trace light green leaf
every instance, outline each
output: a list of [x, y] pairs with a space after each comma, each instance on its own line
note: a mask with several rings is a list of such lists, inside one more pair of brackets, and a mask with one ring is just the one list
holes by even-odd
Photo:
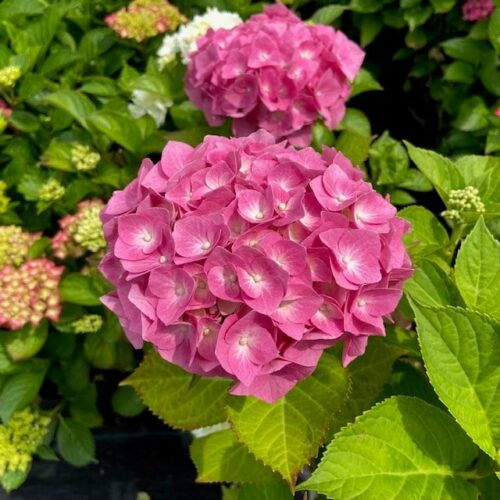
[[422, 260], [414, 274], [405, 284], [404, 291], [412, 298], [420, 304], [428, 306], [462, 305], [459, 293], [455, 285], [448, 275], [435, 263], [427, 260]]
[[328, 353], [324, 353], [317, 368], [311, 376], [300, 382], [288, 393], [273, 404], [269, 404], [252, 397], [240, 398], [233, 398], [228, 407], [228, 414], [238, 438], [255, 456], [276, 471], [291, 484], [295, 482], [297, 475], [304, 465], [316, 456], [319, 447], [323, 442], [334, 416], [345, 400], [348, 384], [346, 372], [335, 357]]
[[453, 58], [474, 64], [478, 64], [481, 60], [486, 51], [491, 50], [487, 42], [463, 37], [465, 38], [455, 38], [449, 39], [441, 43], [444, 51], [447, 55]]
[[500, 151], [500, 128], [496, 128], [489, 130], [487, 137], [485, 152], [487, 154], [494, 153]]
[[370, 122], [367, 116], [361, 111], [357, 109], [353, 108], [348, 108], [341, 123], [337, 126], [337, 130], [347, 130], [358, 134], [364, 136], [371, 136], [371, 127]]
[[145, 405], [156, 415], [172, 427], [188, 430], [215, 424], [226, 420], [224, 408], [229, 398], [227, 393], [232, 381], [219, 378], [202, 378], [193, 380], [193, 375], [164, 360], [152, 350], [146, 354], [142, 363], [136, 371], [124, 381], [122, 385], [131, 385], [137, 392]]
[[197, 481], [208, 483], [214, 482], [257, 483], [279, 480], [279, 476], [261, 462], [256, 460], [254, 456], [240, 443], [236, 439], [231, 429], [226, 429], [194, 440], [190, 447], [190, 454], [198, 472]]
[[384, 90], [380, 84], [371, 74], [368, 70], [362, 68], [354, 80], [352, 89], [350, 97], [369, 91], [380, 90]]
[[30, 466], [25, 470], [11, 470], [7, 471], [2, 475], [0, 479], [0, 483], [7, 493], [9, 493], [14, 490], [20, 487], [24, 483], [27, 478], [31, 468]]
[[456, 260], [455, 271], [455, 280], [462, 296], [468, 307], [500, 318], [500, 245], [491, 234], [485, 225], [484, 220], [480, 218], [471, 232], [462, 244]]
[[409, 155], [412, 160], [423, 174], [428, 178], [435, 187], [443, 200], [447, 200], [447, 195], [450, 189], [458, 189], [464, 187], [464, 179], [452, 161], [442, 156], [435, 152], [416, 147], [405, 141], [404, 142], [407, 147]]
[[477, 450], [457, 424], [443, 411], [416, 398], [401, 396], [388, 399], [366, 412], [352, 424], [339, 432], [329, 446], [313, 476], [297, 488], [301, 490], [312, 489], [333, 498], [345, 500], [358, 499], [368, 500], [431, 499], [448, 499], [475, 500], [478, 495], [477, 489], [462, 476], [477, 455]]
[[463, 131], [470, 132], [482, 129], [488, 126], [489, 118], [491, 113], [483, 98], [479, 96], [471, 96], [463, 101], [460, 105], [458, 113], [456, 118], [453, 122], [453, 126]]
[[310, 20], [311, 22], [319, 24], [329, 25], [343, 13], [349, 7], [340, 5], [328, 5], [317, 10], [313, 15]]
[[374, 15], [368, 16], [363, 16], [361, 20], [360, 31], [360, 43], [362, 47], [366, 47], [373, 41], [383, 28], [383, 20], [381, 17]]
[[372, 179], [378, 184], [387, 185], [399, 183], [406, 175], [409, 165], [409, 159], [406, 150], [400, 142], [392, 138], [386, 130], [371, 146], [369, 154], [369, 161]]
[[77, 91], [71, 90], [60, 90], [49, 95], [45, 99], [46, 102], [70, 114], [82, 127], [87, 128], [87, 119], [90, 114], [95, 111], [95, 107], [91, 100], [85, 95]]
[[425, 256], [433, 253], [449, 244], [449, 238], [445, 229], [433, 214], [428, 210], [423, 207], [417, 206], [413, 206], [402, 209], [397, 214], [410, 222], [412, 231], [404, 236], [404, 242], [409, 253], [412, 258], [418, 260]]
[[59, 452], [65, 461], [76, 467], [82, 467], [90, 463], [95, 462], [95, 444], [91, 432], [84, 426], [71, 418], [67, 418], [60, 421], [57, 432], [57, 444]]
[[469, 84], [473, 82], [476, 78], [475, 73], [475, 68], [469, 63], [461, 61], [455, 61], [446, 67], [443, 77], [444, 80], [449, 81]]
[[486, 317], [474, 312], [452, 307], [440, 308], [429, 308], [412, 301], [412, 306], [416, 315], [417, 330], [421, 346], [422, 354], [430, 380], [437, 394], [457, 421], [479, 447], [495, 459], [500, 444], [500, 366], [497, 361], [500, 357], [500, 326]]

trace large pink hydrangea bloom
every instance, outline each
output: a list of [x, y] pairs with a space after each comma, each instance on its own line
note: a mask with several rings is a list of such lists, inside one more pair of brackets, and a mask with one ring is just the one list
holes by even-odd
[[198, 49], [190, 54], [185, 84], [187, 94], [193, 103], [204, 111], [206, 119], [211, 126], [221, 125], [227, 117], [233, 118], [233, 133], [237, 136], [245, 136], [258, 129], [264, 129], [273, 134], [276, 139], [287, 138], [293, 145], [306, 146], [311, 143], [311, 124], [321, 115], [328, 127], [333, 128], [341, 121], [345, 113], [345, 102], [350, 92], [350, 83], [358, 73], [365, 54], [358, 45], [348, 39], [343, 33], [328, 26], [306, 24], [284, 6], [280, 4], [266, 7], [264, 13], [255, 15], [245, 22], [229, 30], [211, 30], [197, 41]]
[[409, 227], [389, 201], [377, 193], [343, 154], [326, 147], [321, 155], [310, 148], [298, 151], [275, 140], [267, 131], [259, 131], [245, 138], [207, 137], [196, 149], [181, 142], [168, 142], [157, 165], [144, 159], [137, 178], [122, 191], [116, 191], [101, 215], [109, 250], [101, 264], [101, 271], [117, 288], [102, 300], [118, 316], [128, 338], [136, 348], [150, 341], [162, 357], [196, 374], [234, 378], [233, 394], [254, 396], [272, 403], [315, 369], [323, 350], [342, 340], [344, 366], [364, 352], [369, 335], [384, 335], [383, 317], [389, 320], [401, 297], [402, 282], [412, 274], [411, 264], [401, 240]]

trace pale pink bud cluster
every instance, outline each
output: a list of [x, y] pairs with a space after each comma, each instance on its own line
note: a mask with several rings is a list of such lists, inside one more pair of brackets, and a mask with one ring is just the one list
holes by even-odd
[[53, 238], [51, 244], [54, 254], [57, 258], [62, 259], [69, 257], [77, 258], [85, 254], [87, 251], [96, 252], [105, 247], [102, 230], [99, 220], [99, 213], [105, 205], [100, 199], [84, 200], [78, 204], [76, 214], [72, 215], [68, 214], [59, 220], [60, 229]]
[[495, 4], [490, 0], [466, 0], [462, 7], [463, 19], [469, 21], [478, 21], [488, 19], [492, 13], [495, 9]]
[[348, 39], [343, 33], [328, 26], [307, 24], [302, 21], [284, 6], [280, 4], [265, 8], [263, 13], [254, 16], [230, 30], [209, 30], [206, 35], [197, 41], [198, 50], [190, 54], [185, 83], [186, 93], [194, 104], [203, 110], [209, 125], [214, 126], [222, 124], [227, 117], [233, 118], [233, 133], [237, 136], [245, 136], [258, 129], [266, 129], [277, 139], [286, 138], [296, 146], [308, 146], [311, 141], [311, 126], [320, 114], [329, 128], [334, 128], [342, 119], [345, 113], [345, 104], [351, 89], [350, 84], [358, 72], [365, 54], [358, 45]]
[[11, 116], [12, 112], [12, 110], [8, 105], [3, 99], [0, 99], [0, 115], [2, 115], [6, 118], [8, 118]]
[[180, 23], [186, 20], [176, 7], [172, 5], [166, 0], [134, 0], [127, 6], [105, 17], [106, 24], [123, 38], [131, 38], [139, 42], [170, 30], [176, 30]]
[[102, 300], [118, 316], [131, 343], [138, 348], [145, 341], [151, 342], [163, 358], [195, 374], [228, 377], [237, 381], [231, 392], [238, 395], [250, 394], [269, 402], [277, 399], [314, 370], [324, 349], [339, 341], [344, 341], [343, 361], [345, 365], [364, 352], [369, 335], [385, 335], [383, 318], [390, 319], [401, 297], [403, 281], [413, 273], [402, 240], [409, 224], [396, 216], [396, 209], [363, 179], [363, 175], [344, 155], [328, 147], [320, 154], [309, 148], [298, 151], [277, 141], [267, 131], [259, 131], [245, 138], [207, 137], [196, 149], [183, 143], [170, 141], [157, 164], [144, 160], [137, 178], [122, 191], [115, 192], [101, 215], [109, 250], [101, 265], [101, 271], [118, 288]]
[[37, 325], [45, 317], [57, 322], [61, 310], [59, 293], [58, 288], [60, 277], [65, 267], [57, 266], [51, 261], [45, 258], [27, 261], [18, 268], [11, 265], [5, 265], [0, 270], [0, 326], [6, 327], [10, 329], [18, 329], [29, 323]]

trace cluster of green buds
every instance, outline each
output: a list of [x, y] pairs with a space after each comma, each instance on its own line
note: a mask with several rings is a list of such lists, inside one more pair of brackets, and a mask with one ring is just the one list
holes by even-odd
[[59, 221], [60, 230], [54, 237], [52, 241], [52, 247], [55, 256], [61, 259], [71, 256], [76, 258], [81, 256], [87, 251], [95, 253], [105, 248], [106, 244], [99, 215], [104, 206], [103, 202], [98, 199], [84, 201], [78, 204], [76, 215], [67, 215]]
[[[0, 214], [5, 213], [7, 210], [10, 200], [5, 194], [6, 190], [7, 190], [7, 186], [5, 182], [0, 180]], [[1, 125], [0, 123], [0, 127], [1, 129]]]
[[73, 322], [72, 325], [75, 333], [78, 334], [94, 333], [99, 331], [103, 324], [103, 320], [101, 316], [97, 314], [89, 314], [83, 316], [79, 319]]
[[95, 169], [101, 157], [100, 154], [92, 150], [89, 146], [82, 144], [77, 143], [72, 147], [71, 152], [71, 160], [77, 171], [90, 171]]
[[10, 65], [0, 69], [0, 87], [12, 87], [17, 81], [21, 75], [21, 70], [19, 66], [14, 65]]
[[0, 425], [0, 479], [5, 473], [12, 472], [25, 472], [28, 468], [32, 460], [32, 456], [43, 442], [50, 423], [50, 418], [42, 415], [38, 412], [28, 408], [17, 412], [12, 415], [6, 424]]
[[55, 179], [49, 179], [46, 183], [42, 185], [39, 191], [39, 200], [46, 202], [53, 202], [59, 200], [64, 197], [65, 193], [65, 189], [60, 182]]
[[165, 0], [134, 0], [129, 5], [109, 15], [105, 19], [106, 24], [117, 33], [120, 37], [134, 39], [139, 42], [165, 32], [168, 30], [173, 31], [182, 23], [186, 21], [186, 19], [177, 8]]
[[442, 212], [441, 215], [451, 223], [459, 224], [464, 222], [463, 214], [466, 212], [481, 214], [485, 212], [485, 207], [479, 195], [479, 192], [477, 188], [472, 186], [468, 186], [462, 189], [450, 190], [448, 197], [448, 209]]
[[31, 233], [23, 232], [21, 227], [13, 225], [9, 225], [7, 226], [0, 226], [0, 267], [9, 264], [16, 266], [20, 265], [27, 259], [29, 250], [36, 240], [40, 237], [40, 233]]

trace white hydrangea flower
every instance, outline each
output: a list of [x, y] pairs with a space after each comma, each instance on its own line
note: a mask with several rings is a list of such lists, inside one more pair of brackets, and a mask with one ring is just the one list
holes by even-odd
[[220, 29], [230, 29], [242, 22], [238, 14], [222, 11], [222, 12], [215, 8], [210, 8], [202, 15], [196, 15], [191, 22], [181, 26], [177, 33], [165, 37], [160, 48], [157, 53], [160, 69], [175, 59], [176, 53], [180, 53], [184, 64], [188, 64], [188, 54], [197, 48], [196, 40], [201, 37], [211, 28], [215, 30]]
[[170, 99], [159, 95], [155, 93], [143, 90], [134, 90], [132, 94], [132, 103], [127, 107], [134, 118], [139, 118], [147, 114], [153, 118], [158, 128], [164, 123], [168, 109], [174, 102]]

